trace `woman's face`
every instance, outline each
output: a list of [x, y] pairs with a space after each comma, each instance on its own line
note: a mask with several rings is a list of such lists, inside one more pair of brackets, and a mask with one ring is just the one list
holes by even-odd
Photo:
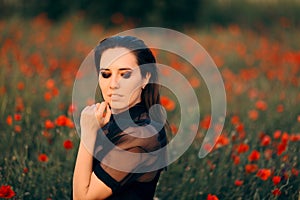
[[148, 82], [150, 77], [149, 73], [144, 79], [142, 76], [135, 55], [125, 48], [119, 47], [116, 48], [108, 49], [104, 51], [101, 57], [100, 64], [99, 85], [104, 99], [110, 106], [112, 110], [112, 113], [119, 113], [128, 109], [141, 101], [141, 95], [142, 89]]

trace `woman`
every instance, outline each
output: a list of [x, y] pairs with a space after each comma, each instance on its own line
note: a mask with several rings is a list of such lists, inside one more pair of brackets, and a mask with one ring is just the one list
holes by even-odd
[[95, 48], [95, 62], [99, 78], [99, 84], [104, 101], [91, 106], [87, 106], [82, 112], [80, 121], [81, 131], [81, 140], [79, 148], [74, 172], [73, 183], [73, 199], [153, 199], [157, 182], [160, 175], [162, 163], [165, 164], [165, 152], [158, 154], [152, 153], [165, 149], [166, 141], [166, 135], [161, 112], [156, 112], [149, 117], [149, 109], [154, 105], [160, 103], [159, 87], [157, 83], [157, 75], [156, 60], [149, 48], [145, 45], [143, 41], [137, 38], [129, 36], [117, 36], [105, 39]]

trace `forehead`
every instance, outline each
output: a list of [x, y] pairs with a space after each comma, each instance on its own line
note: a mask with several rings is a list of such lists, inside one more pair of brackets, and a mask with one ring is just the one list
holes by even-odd
[[113, 48], [105, 50], [102, 54], [100, 62], [100, 68], [125, 68], [123, 67], [129, 68], [127, 67], [133, 68], [137, 66], [137, 61], [135, 55], [129, 50], [125, 48], [117, 47], [118, 48]]

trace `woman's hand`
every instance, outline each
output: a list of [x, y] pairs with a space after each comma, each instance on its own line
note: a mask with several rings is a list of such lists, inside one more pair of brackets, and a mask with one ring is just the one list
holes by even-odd
[[80, 123], [81, 129], [81, 137], [87, 148], [87, 146], [92, 149], [96, 138], [96, 132], [97, 132], [99, 128], [103, 127], [109, 120], [111, 115], [111, 111], [108, 104], [106, 102], [102, 102], [102, 103], [93, 104], [93, 105], [85, 107], [81, 113]]
[[81, 129], [81, 141], [78, 152], [74, 173], [73, 180], [73, 200], [92, 199], [105, 199], [112, 194], [112, 189], [99, 179], [93, 172], [93, 159], [94, 147], [98, 129], [102, 127], [109, 121], [111, 114], [108, 104], [106, 102], [102, 102], [89, 106], [85, 107], [81, 113], [80, 123]]
[[109, 122], [111, 115], [111, 111], [107, 102], [103, 102], [101, 103], [97, 103], [96, 106], [96, 110], [95, 114], [97, 119], [99, 123], [99, 126], [102, 128], [105, 124]]

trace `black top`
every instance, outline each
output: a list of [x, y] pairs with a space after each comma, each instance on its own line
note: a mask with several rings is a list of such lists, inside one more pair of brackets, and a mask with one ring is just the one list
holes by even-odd
[[149, 115], [144, 105], [140, 103], [132, 107], [128, 110], [111, 116], [110, 120], [103, 128], [98, 131], [94, 150], [93, 171], [99, 179], [112, 189], [113, 194], [106, 199], [113, 200], [119, 199], [142, 200], [153, 200], [157, 182], [159, 178], [162, 164], [166, 163], [166, 157], [165, 150], [159, 150], [166, 145], [166, 135], [165, 130], [162, 124], [150, 120]]

